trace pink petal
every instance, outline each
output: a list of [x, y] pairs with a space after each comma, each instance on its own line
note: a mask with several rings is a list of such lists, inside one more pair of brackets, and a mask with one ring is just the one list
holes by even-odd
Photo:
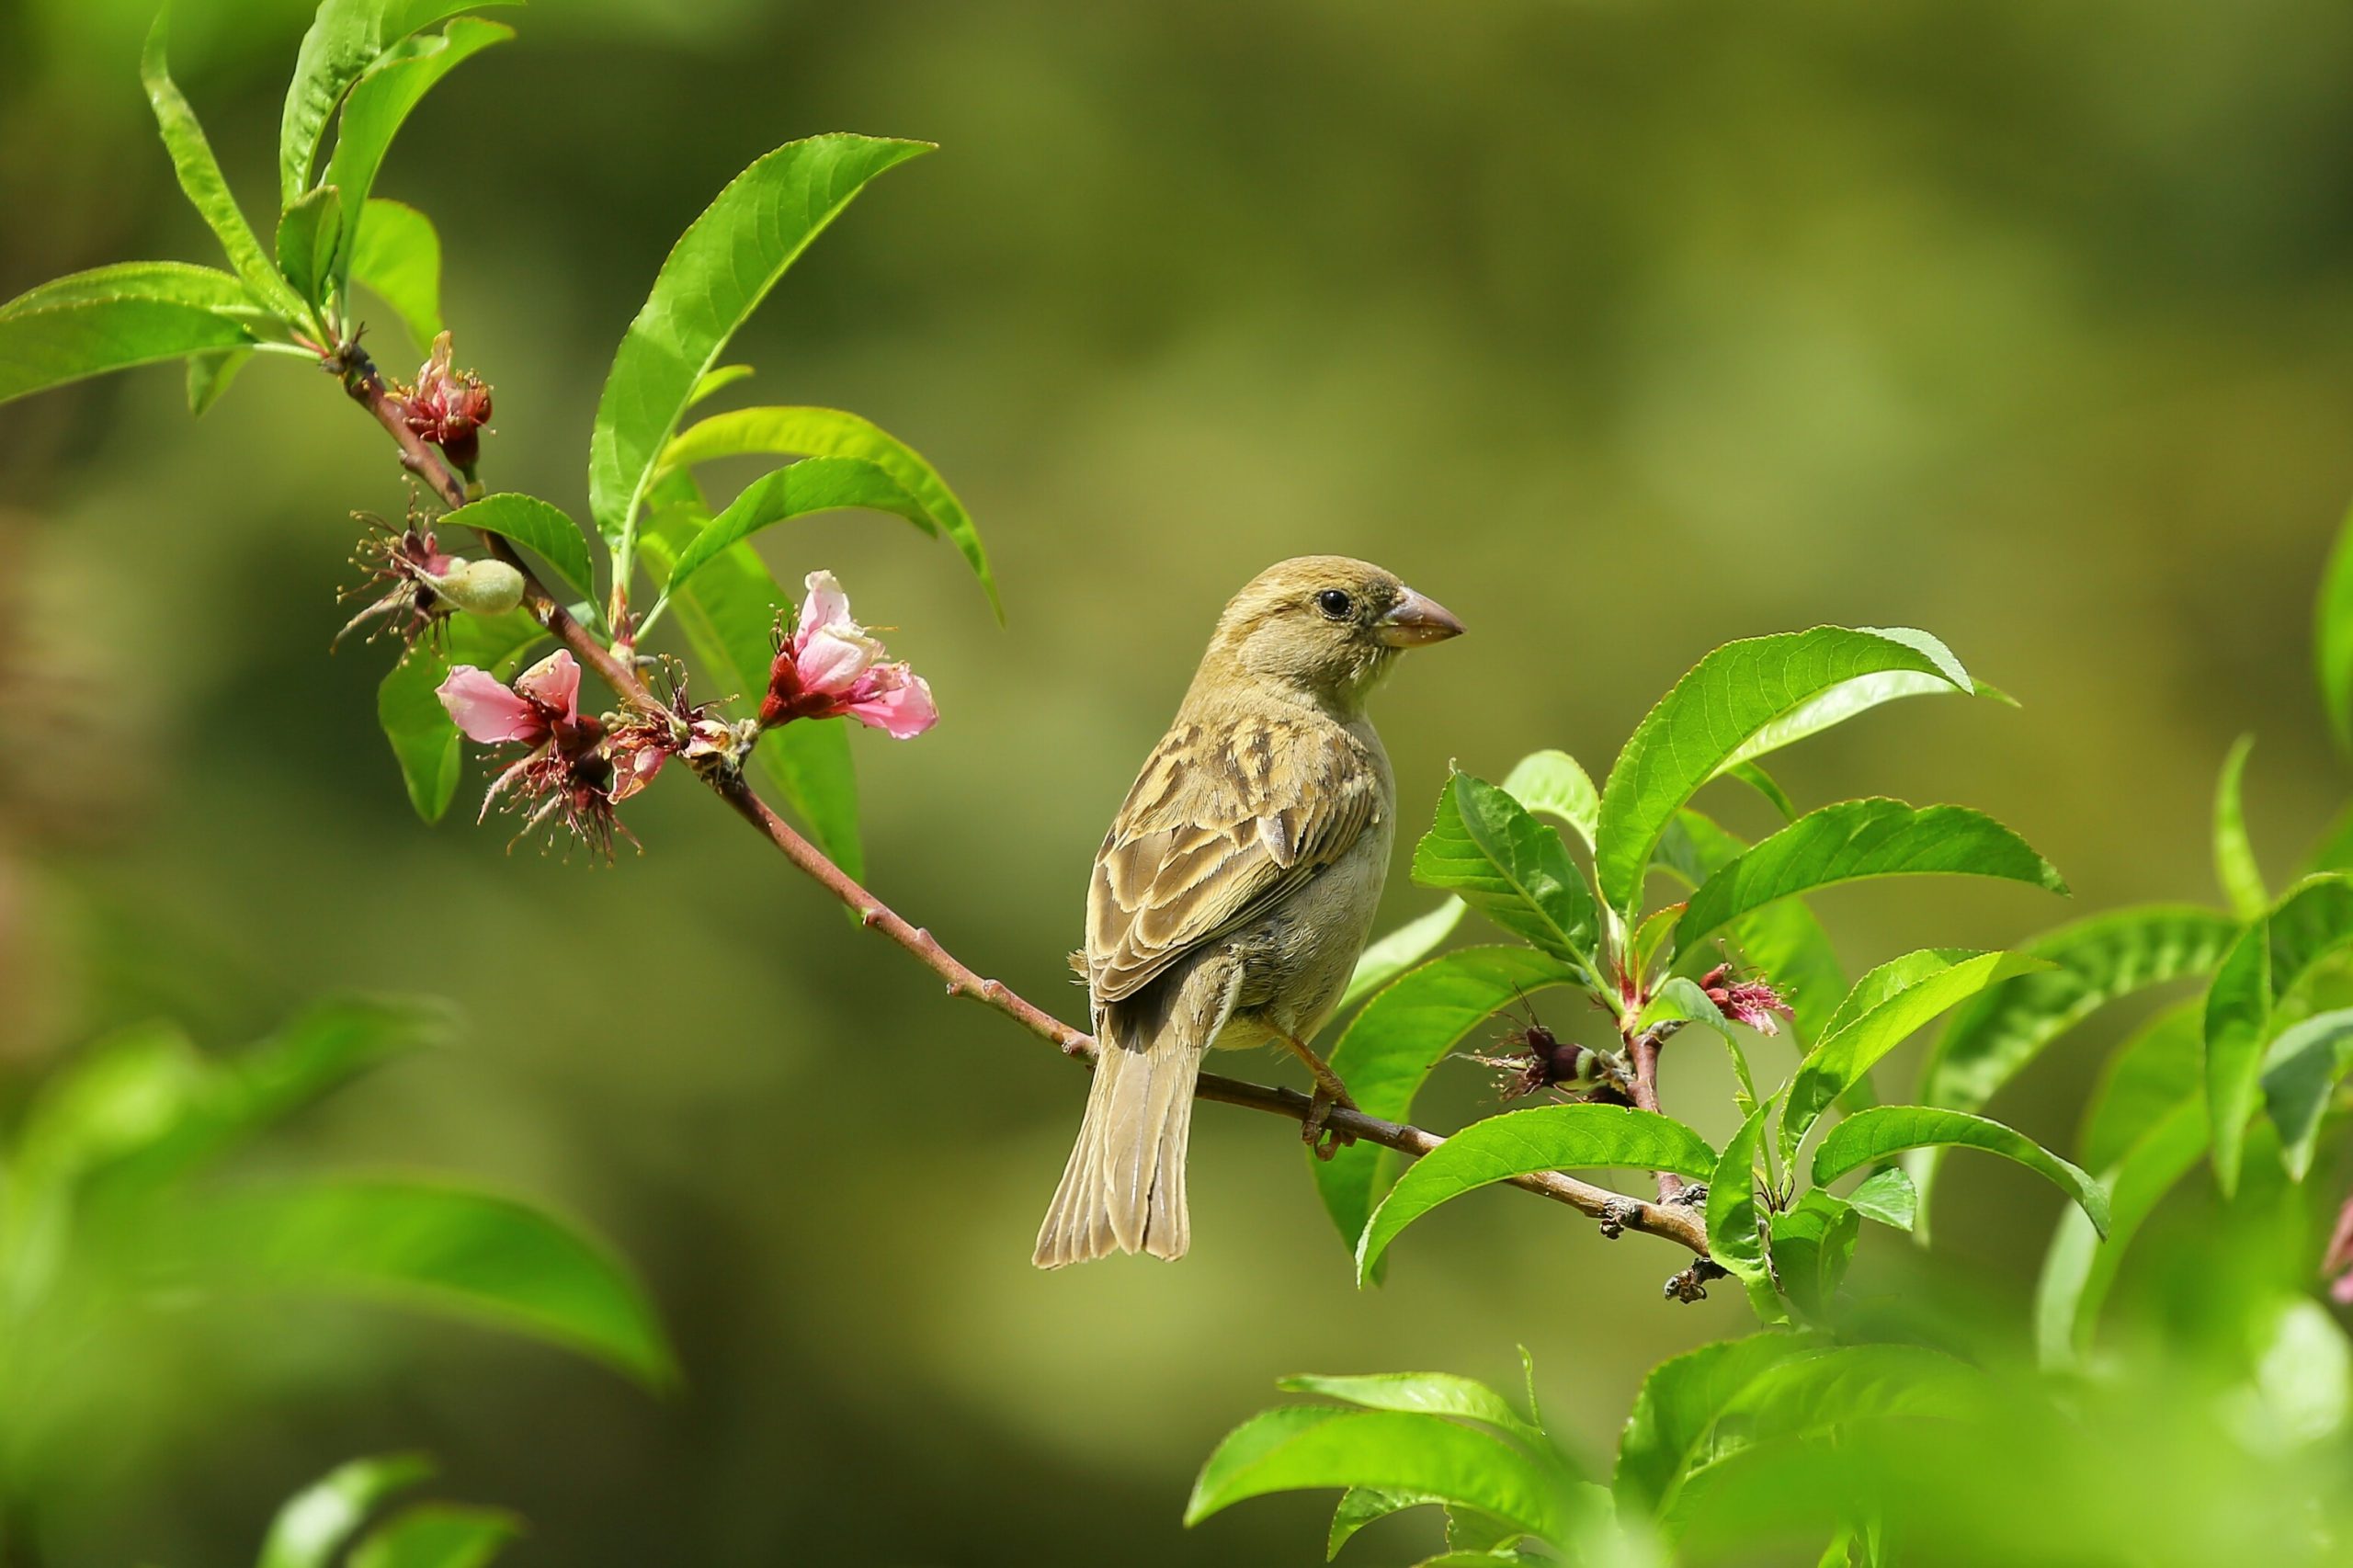
[[880, 644], [849, 623], [804, 627], [796, 636], [795, 673], [803, 690], [827, 695], [847, 694], [874, 665], [882, 651]]
[[909, 739], [933, 727], [939, 716], [927, 684], [922, 677], [912, 675], [905, 665], [880, 666], [872, 675], [886, 677], [877, 687], [869, 687], [872, 694], [850, 701], [846, 710], [849, 715], [898, 739]]
[[851, 619], [847, 595], [830, 571], [821, 570], [808, 574], [804, 581], [807, 593], [796, 630], [796, 642], [821, 628], [847, 628], [855, 631], [858, 626]]
[[580, 668], [568, 650], [559, 650], [528, 669], [514, 682], [517, 692], [560, 714], [566, 722], [578, 720], [577, 699], [581, 676]]
[[650, 784], [662, 769], [667, 755], [660, 746], [646, 745], [619, 759], [615, 781], [608, 792], [608, 798], [615, 804], [622, 802]]
[[548, 734], [548, 728], [534, 707], [483, 669], [468, 665], [456, 666], [436, 692], [460, 731], [480, 744], [494, 744], [511, 741], [535, 744]]

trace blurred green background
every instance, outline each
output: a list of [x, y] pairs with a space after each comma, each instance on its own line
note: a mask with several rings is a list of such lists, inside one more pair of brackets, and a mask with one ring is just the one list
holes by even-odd
[[[1715, 642], [1822, 621], [1927, 627], [2024, 706], [1909, 702], [1787, 755], [1775, 770], [1802, 804], [1861, 791], [1976, 804], [2021, 830], [2072, 879], [2073, 906], [2008, 887], [1854, 888], [1819, 902], [1854, 971], [1920, 944], [1995, 945], [2121, 901], [2212, 898], [2203, 835], [2213, 772], [2233, 736], [2253, 731], [2256, 840], [2281, 876], [2346, 790], [2310, 693], [2307, 607], [2328, 532], [2353, 485], [2353, 11], [2326, 0], [2001, 0], [1884, 8], [1505, 0], [1438, 5], [543, 3], [419, 111], [379, 189], [427, 209], [448, 244], [445, 313], [498, 395], [486, 477], [584, 512], [586, 428], [612, 348], [677, 231], [743, 164], [787, 138], [835, 128], [935, 139], [945, 150], [876, 185], [803, 260], [730, 354], [761, 369], [725, 401], [828, 403], [870, 415], [937, 461], [982, 524], [1006, 588], [1002, 631], [952, 555], [888, 518], [837, 517], [766, 536], [781, 576], [829, 565], [936, 687], [945, 722], [916, 744], [858, 737], [874, 886], [982, 970], [1077, 1017], [1067, 971], [1090, 853], [1231, 590], [1277, 556], [1327, 550], [1374, 557], [1455, 609], [1473, 635], [1405, 663], [1378, 709], [1412, 824], [1454, 759], [1492, 778], [1537, 745], [1563, 745], [1598, 774], [1647, 704]], [[392, 1314], [248, 1303], [189, 1314], [187, 1356], [55, 1520], [74, 1562], [241, 1563], [277, 1499], [347, 1453], [423, 1447], [446, 1461], [446, 1492], [517, 1507], [534, 1527], [516, 1562], [1211, 1563], [1309, 1561], [1324, 1506], [1279, 1498], [1179, 1530], [1193, 1467], [1284, 1371], [1433, 1366], [1510, 1381], [1526, 1343], [1555, 1424], [1600, 1453], [1653, 1359], [1748, 1325], [1736, 1291], [1688, 1310], [1657, 1299], [1678, 1257], [1514, 1198], [1481, 1198], [1416, 1233], [1383, 1289], [1361, 1294], [1279, 1125], [1211, 1106], [1196, 1129], [1193, 1256], [1038, 1275], [1026, 1259], [1080, 1110], [1083, 1075], [998, 1017], [955, 1005], [682, 785], [632, 810], [646, 852], [608, 869], [502, 852], [504, 831], [415, 823], [372, 718], [381, 648], [327, 653], [356, 506], [397, 515], [403, 488], [381, 437], [313, 373], [261, 363], [199, 425], [164, 369], [12, 405], [0, 430], [0, 1041], [17, 1085], [100, 1027], [165, 1012], [227, 1046], [326, 990], [446, 994], [471, 1019], [461, 1045], [350, 1090], [279, 1143], [278, 1158], [476, 1171], [589, 1219], [636, 1260], [675, 1332], [688, 1384], [663, 1400], [558, 1353]], [[153, 138], [134, 71], [146, 0], [17, 0], [0, 25], [0, 296], [108, 259], [210, 254]], [[290, 0], [186, 0], [174, 61], [250, 211], [266, 207], [279, 98], [306, 8]], [[1936, 1262], [1874, 1233], [1861, 1279], [1964, 1268], [2017, 1312], [2058, 1199], [1984, 1161], [1943, 1189]], [[2097, 1052], [2087, 1039], [2060, 1051], [1995, 1111], [2064, 1148]], [[1669, 1053], [1666, 1099], [1711, 1138], [1732, 1125], [1716, 1056]], [[1483, 1105], [1483, 1074], [1442, 1072], [1424, 1108], [1442, 1126]], [[1388, 901], [1392, 919], [1429, 906], [1402, 870]]]

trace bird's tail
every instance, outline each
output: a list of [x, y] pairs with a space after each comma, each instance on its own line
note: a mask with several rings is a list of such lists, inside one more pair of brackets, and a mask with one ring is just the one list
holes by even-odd
[[1190, 1242], [1185, 1171], [1195, 1087], [1210, 1030], [1163, 1026], [1133, 1031], [1107, 1027], [1100, 1030], [1097, 1060], [1082, 1127], [1038, 1237], [1033, 1262], [1051, 1269], [1119, 1252], [1144, 1252], [1169, 1261], [1182, 1256]]

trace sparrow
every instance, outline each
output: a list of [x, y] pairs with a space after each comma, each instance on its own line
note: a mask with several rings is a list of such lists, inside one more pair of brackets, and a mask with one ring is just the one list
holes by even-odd
[[1074, 960], [1087, 983], [1097, 1057], [1082, 1127], [1036, 1244], [1034, 1263], [1048, 1269], [1120, 1251], [1177, 1259], [1190, 1241], [1185, 1173], [1195, 1084], [1208, 1049], [1274, 1045], [1296, 1054], [1316, 1085], [1302, 1136], [1327, 1158], [1334, 1145], [1321, 1137], [1332, 1106], [1350, 1106], [1344, 1085], [1308, 1044], [1334, 1008], [1364, 946], [1382, 889], [1395, 831], [1391, 764], [1366, 713], [1367, 698], [1401, 650], [1450, 639], [1463, 631], [1456, 617], [1377, 565], [1326, 554], [1286, 560], [1262, 572], [1227, 604], [1173, 724], [1149, 756], [1097, 853], [1088, 892], [1085, 949]]

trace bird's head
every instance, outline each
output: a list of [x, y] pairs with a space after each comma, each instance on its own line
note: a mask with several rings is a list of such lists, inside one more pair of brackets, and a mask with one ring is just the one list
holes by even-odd
[[1307, 699], [1353, 711], [1399, 650], [1453, 638], [1464, 630], [1453, 615], [1382, 568], [1342, 556], [1320, 555], [1289, 559], [1265, 570], [1229, 602], [1219, 621], [1202, 671], [1240, 676], [1294, 690]]

